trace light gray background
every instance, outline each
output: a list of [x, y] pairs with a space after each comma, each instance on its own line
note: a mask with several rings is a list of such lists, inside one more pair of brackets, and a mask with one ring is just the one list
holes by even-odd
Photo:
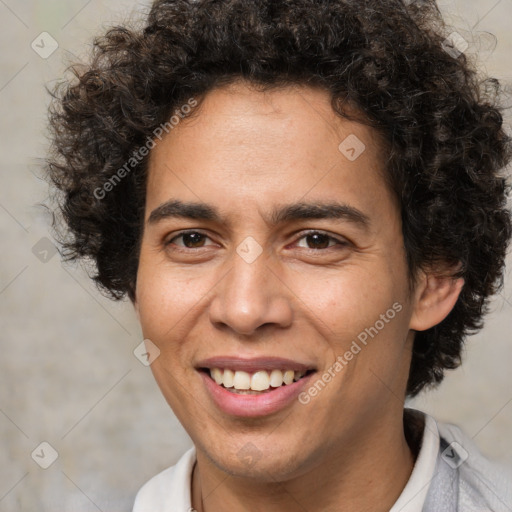
[[[35, 205], [47, 198], [47, 185], [36, 176], [46, 149], [45, 127], [48, 96], [43, 88], [61, 77], [65, 64], [87, 55], [92, 37], [104, 26], [131, 18], [134, 12], [147, 10], [149, 2], [84, 0], [0, 0], [0, 130], [1, 158], [0, 220], [2, 256], [0, 271], [1, 344], [0, 433], [3, 442], [0, 458], [0, 511], [129, 511], [138, 488], [150, 477], [175, 462], [191, 443], [159, 392], [150, 371], [133, 356], [133, 349], [142, 341], [141, 332], [129, 302], [113, 303], [100, 295], [81, 269], [62, 265], [57, 254], [44, 263], [33, 254], [33, 246], [48, 234], [48, 218]], [[469, 339], [463, 368], [449, 374], [440, 390], [421, 397], [412, 404], [434, 414], [438, 419], [458, 424], [474, 439], [484, 453], [512, 467], [512, 381], [511, 377], [512, 279], [509, 272], [505, 289], [495, 300], [484, 331]], [[467, 55], [479, 51], [482, 68], [510, 84], [512, 0], [454, 0], [440, 4], [449, 20], [470, 43]], [[58, 451], [58, 458], [46, 471], [37, 466], [30, 454], [45, 440]], [[43, 30], [57, 40], [60, 48], [44, 60], [30, 46]], [[497, 36], [497, 47], [485, 31]]]

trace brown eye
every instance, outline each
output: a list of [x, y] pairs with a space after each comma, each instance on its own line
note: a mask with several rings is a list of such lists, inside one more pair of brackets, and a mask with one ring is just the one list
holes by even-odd
[[316, 233], [318, 234], [310, 234], [305, 237], [307, 241], [312, 242], [309, 244], [309, 248], [318, 249], [324, 249], [329, 247], [330, 237], [326, 235]]
[[327, 249], [335, 245], [343, 246], [347, 245], [346, 242], [337, 239], [331, 236], [326, 233], [316, 231], [312, 231], [303, 236], [298, 240], [306, 240], [306, 248], [316, 250]]
[[[196, 231], [190, 231], [188, 232], [184, 232], [174, 237], [168, 241], [166, 245], [173, 244], [179, 247], [184, 247], [190, 249], [199, 248], [204, 247], [204, 241], [208, 238], [206, 235]], [[182, 238], [182, 244], [176, 243], [174, 242]]]

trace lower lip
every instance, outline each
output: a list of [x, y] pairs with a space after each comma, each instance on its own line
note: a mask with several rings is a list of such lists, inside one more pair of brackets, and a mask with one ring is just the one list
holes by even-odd
[[232, 393], [222, 386], [218, 385], [206, 372], [199, 371], [206, 388], [217, 407], [227, 414], [242, 417], [256, 417], [269, 415], [283, 409], [292, 403], [298, 396], [309, 380], [313, 373], [310, 374], [291, 384], [282, 386], [271, 391], [255, 395], [249, 395]]

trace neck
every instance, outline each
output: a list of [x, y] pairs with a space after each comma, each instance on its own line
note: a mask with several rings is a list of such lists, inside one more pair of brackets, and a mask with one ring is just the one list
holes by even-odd
[[238, 510], [250, 512], [294, 512], [298, 510], [318, 511], [329, 510], [388, 512], [400, 495], [410, 477], [417, 451], [415, 446], [409, 447], [404, 430], [403, 421], [387, 425], [383, 422], [379, 425], [377, 435], [374, 427], [372, 432], [364, 433], [356, 440], [351, 440], [350, 447], [343, 446], [336, 450], [330, 449], [323, 461], [297, 477], [277, 481], [270, 475], [266, 481], [229, 475], [211, 463], [204, 453], [197, 449], [197, 460], [192, 477], [192, 506], [198, 512], [216, 512]]

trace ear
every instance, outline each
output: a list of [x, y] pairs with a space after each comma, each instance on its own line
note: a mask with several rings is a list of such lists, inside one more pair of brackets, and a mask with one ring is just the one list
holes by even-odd
[[444, 320], [454, 307], [462, 289], [464, 284], [464, 278], [456, 278], [451, 275], [422, 272], [417, 282], [415, 292], [415, 302], [409, 326], [411, 330], [423, 331], [435, 326]]

